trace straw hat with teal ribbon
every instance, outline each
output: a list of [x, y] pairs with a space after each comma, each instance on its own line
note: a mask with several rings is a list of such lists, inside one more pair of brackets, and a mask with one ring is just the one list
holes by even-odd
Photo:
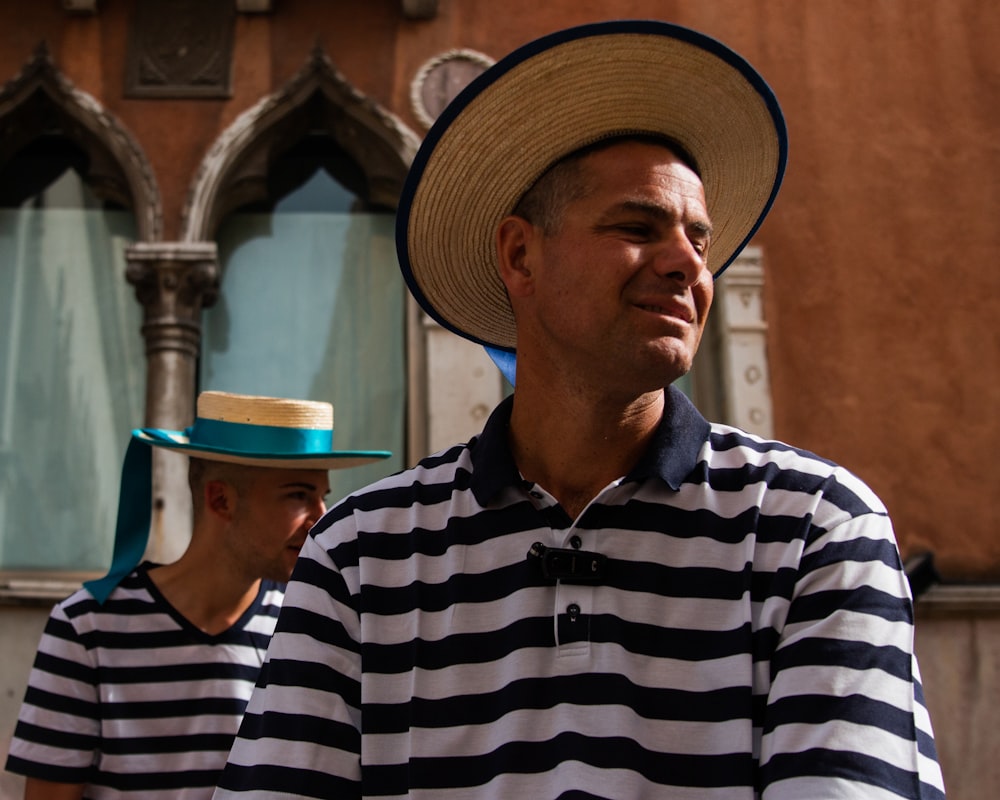
[[207, 391], [198, 396], [195, 424], [182, 431], [147, 428], [133, 430], [123, 466], [112, 566], [103, 578], [85, 583], [85, 587], [102, 604], [114, 588], [141, 561], [148, 539], [152, 498], [151, 446], [182, 452], [192, 457], [258, 467], [329, 470], [355, 467], [390, 457], [392, 452], [379, 450], [335, 450], [333, 446], [333, 405], [323, 402]]

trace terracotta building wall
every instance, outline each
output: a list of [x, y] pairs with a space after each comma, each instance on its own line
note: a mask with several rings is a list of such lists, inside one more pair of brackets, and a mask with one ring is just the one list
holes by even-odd
[[997, 409], [1000, 405], [1000, 344], [996, 322], [1000, 271], [992, 265], [1000, 252], [1000, 68], [992, 55], [1000, 38], [1000, 10], [988, 1], [834, 0], [692, 0], [688, 2], [538, 2], [512, 0], [498, 21], [492, 3], [446, 3], [448, 18], [422, 29], [411, 25], [402, 32], [401, 79], [436, 50], [461, 44], [498, 56], [533, 36], [565, 25], [621, 16], [654, 17], [695, 27], [726, 42], [757, 67], [773, 87], [785, 111], [790, 133], [789, 167], [781, 194], [758, 236], [766, 258], [770, 363], [776, 436], [819, 453], [851, 468], [869, 482], [888, 506], [905, 554], [933, 550], [939, 569], [950, 579], [1000, 579], [1000, 514], [987, 497], [999, 486]]
[[764, 247], [769, 352], [776, 436], [846, 464], [870, 483], [890, 509], [905, 554], [933, 549], [941, 572], [953, 579], [999, 579], [1000, 557], [997, 505], [990, 496], [1000, 477], [996, 459], [1000, 350], [995, 319], [1000, 271], [992, 263], [1000, 252], [1000, 67], [992, 56], [1000, 36], [1000, 12], [991, 0], [808, 0], [633, 0], [629, 2], [440, 0], [435, 19], [405, 19], [401, 1], [276, 0], [272, 14], [237, 16], [233, 63], [233, 96], [223, 100], [145, 100], [124, 98], [125, 59], [133, 2], [104, 0], [92, 16], [71, 15], [55, 2], [0, 3], [0, 83], [16, 73], [43, 39], [69, 80], [95, 97], [133, 133], [151, 162], [163, 199], [165, 240], [178, 237], [186, 194], [203, 155], [236, 116], [289, 79], [319, 45], [352, 84], [422, 132], [409, 104], [410, 82], [424, 61], [454, 47], [470, 48], [497, 57], [537, 35], [571, 24], [618, 16], [654, 17], [689, 25], [724, 40], [761, 70], [781, 100], [790, 128], [790, 159], [785, 185], [756, 242]]

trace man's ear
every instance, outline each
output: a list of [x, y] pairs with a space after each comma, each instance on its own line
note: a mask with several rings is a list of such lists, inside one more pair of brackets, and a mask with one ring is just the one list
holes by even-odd
[[532, 294], [534, 289], [534, 276], [532, 270], [531, 248], [540, 234], [534, 225], [522, 217], [512, 215], [503, 219], [498, 226], [495, 238], [499, 275], [511, 297], [522, 297]]
[[235, 487], [223, 480], [215, 479], [206, 482], [204, 488], [204, 499], [206, 512], [228, 521], [232, 520], [236, 508], [237, 494]]

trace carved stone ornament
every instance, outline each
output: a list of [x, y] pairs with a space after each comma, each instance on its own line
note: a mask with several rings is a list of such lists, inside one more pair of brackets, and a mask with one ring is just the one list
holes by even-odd
[[178, 98], [209, 97], [226, 98], [231, 95], [230, 78], [236, 8], [232, 0], [143, 0], [135, 4], [130, 34], [126, 78], [126, 95], [132, 97], [163, 97]]
[[476, 51], [465, 49], [458, 49], [448, 51], [429, 60], [419, 69], [411, 84], [411, 103], [415, 116], [428, 129], [444, 109], [464, 87], [495, 63], [492, 58]]

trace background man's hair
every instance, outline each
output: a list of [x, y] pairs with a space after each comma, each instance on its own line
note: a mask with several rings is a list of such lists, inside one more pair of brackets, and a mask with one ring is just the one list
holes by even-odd
[[248, 488], [250, 477], [250, 471], [256, 468], [236, 464], [193, 457], [189, 457], [188, 482], [192, 496], [194, 520], [198, 520], [204, 510], [204, 487], [211, 480], [221, 480], [234, 487], [238, 496], [242, 496]]

